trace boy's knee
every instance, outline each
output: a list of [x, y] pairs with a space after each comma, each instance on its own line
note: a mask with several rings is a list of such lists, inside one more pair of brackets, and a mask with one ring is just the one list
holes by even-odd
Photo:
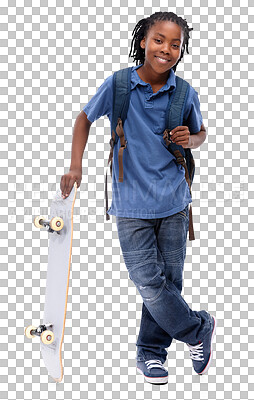
[[151, 265], [147, 265], [140, 268], [134, 268], [129, 274], [130, 278], [134, 283], [143, 299], [143, 300], [151, 302], [155, 300], [159, 296], [163, 289], [166, 283], [166, 278], [162, 270]]

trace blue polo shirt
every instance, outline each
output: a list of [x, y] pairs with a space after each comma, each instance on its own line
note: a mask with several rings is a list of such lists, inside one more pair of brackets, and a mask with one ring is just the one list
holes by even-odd
[[[123, 217], [148, 219], [165, 217], [176, 213], [182, 210], [192, 201], [186, 180], [184, 167], [176, 163], [175, 157], [169, 152], [163, 138], [163, 133], [166, 128], [166, 110], [168, 103], [172, 98], [172, 93], [176, 86], [175, 72], [171, 69], [166, 84], [157, 92], [153, 93], [151, 85], [140, 78], [136, 70], [144, 64], [132, 67], [131, 76], [131, 89], [130, 102], [127, 117], [124, 123], [124, 130], [127, 147], [123, 152], [123, 182], [118, 182], [119, 173], [118, 156], [120, 141], [114, 146], [112, 172], [112, 202], [107, 214]], [[108, 116], [112, 128], [113, 86], [113, 73], [103, 83], [92, 98], [83, 109], [91, 123], [104, 115]], [[203, 121], [197, 92], [191, 86], [185, 108], [183, 125], [188, 126], [191, 134], [199, 132]], [[110, 190], [110, 183], [107, 188]]]

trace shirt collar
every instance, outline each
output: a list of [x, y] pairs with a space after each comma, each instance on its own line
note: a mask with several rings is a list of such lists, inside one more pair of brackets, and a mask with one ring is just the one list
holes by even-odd
[[[140, 84], [144, 86], [148, 86], [150, 84], [145, 82], [139, 77], [139, 76], [136, 70], [142, 66], [143, 64], [140, 65], [132, 67], [131, 80], [131, 90], [135, 88], [138, 85], [136, 84]], [[173, 90], [176, 86], [176, 77], [174, 72], [171, 67], [170, 71], [169, 76], [166, 83], [159, 91], [160, 92], [168, 90]]]

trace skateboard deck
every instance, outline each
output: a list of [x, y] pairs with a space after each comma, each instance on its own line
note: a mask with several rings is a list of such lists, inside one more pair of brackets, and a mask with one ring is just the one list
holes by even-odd
[[[75, 183], [70, 195], [63, 200], [60, 189], [58, 189], [52, 202], [50, 210], [50, 221], [40, 220], [40, 224], [47, 228], [49, 232], [49, 241], [48, 264], [46, 284], [44, 312], [43, 324], [36, 328], [32, 326], [26, 328], [26, 337], [41, 336], [40, 350], [46, 367], [50, 376], [57, 382], [61, 381], [63, 377], [63, 369], [61, 353], [64, 333], [68, 295], [73, 233], [73, 213], [77, 190], [77, 184]], [[49, 223], [55, 219], [55, 223]], [[45, 217], [36, 217], [39, 219]]]

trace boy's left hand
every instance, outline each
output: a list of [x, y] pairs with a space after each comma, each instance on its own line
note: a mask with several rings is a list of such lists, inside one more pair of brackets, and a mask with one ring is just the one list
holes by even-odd
[[[190, 148], [191, 144], [191, 138], [188, 126], [179, 126], [175, 128], [168, 134], [168, 135], [172, 141], [173, 142], [178, 145], [180, 145], [184, 148]], [[165, 133], [163, 137], [164, 139], [166, 138], [166, 134]]]

